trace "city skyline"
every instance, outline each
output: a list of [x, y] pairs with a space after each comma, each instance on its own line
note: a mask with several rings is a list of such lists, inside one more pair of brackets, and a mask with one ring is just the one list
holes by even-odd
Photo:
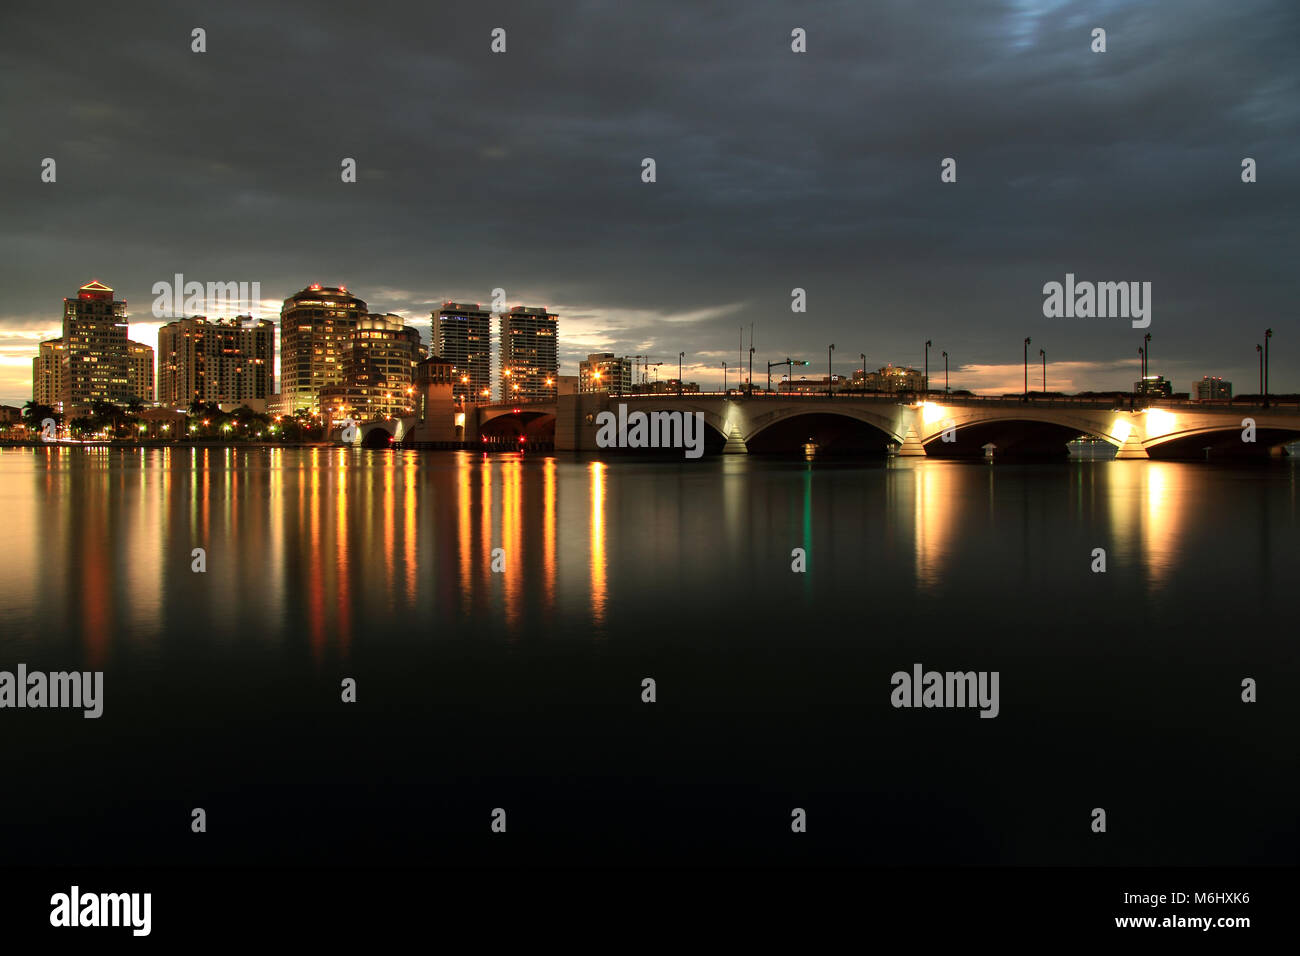
[[[324, 292], [339, 294], [361, 306], [370, 318], [400, 319], [405, 327], [418, 333], [420, 346], [426, 354], [439, 355], [436, 346], [440, 343], [454, 345], [452, 350], [459, 356], [466, 345], [455, 337], [450, 338], [440, 325], [446, 316], [482, 314], [488, 321], [488, 372], [471, 372], [476, 381], [481, 375], [489, 384], [494, 398], [504, 399], [503, 388], [507, 380], [502, 377], [501, 321], [521, 312], [546, 313], [553, 321], [558, 313], [550, 309], [537, 309], [515, 304], [503, 305], [499, 313], [480, 304], [445, 300], [422, 319], [395, 312], [380, 313], [369, 309], [370, 300], [352, 292], [344, 285], [333, 287], [314, 282], [283, 298], [263, 297], [253, 305], [228, 316], [198, 314], [158, 319], [149, 311], [150, 321], [137, 321], [127, 306], [119, 314], [129, 322], [127, 340], [133, 353], [140, 344], [149, 348], [154, 361], [150, 382], [157, 382], [153, 400], [165, 404], [162, 389], [168, 375], [162, 364], [162, 338], [170, 328], [197, 320], [205, 320], [212, 325], [232, 327], [240, 321], [260, 325], [269, 322], [273, 330], [272, 347], [271, 389], [266, 398], [286, 394], [282, 363], [284, 346], [282, 332], [282, 312], [288, 302], [299, 296]], [[1046, 392], [1117, 392], [1138, 390], [1125, 384], [1145, 376], [1146, 358], [1140, 355], [1132, 360], [1118, 359], [1109, 364], [1111, 378], [1095, 387], [1083, 388], [1075, 386], [1071, 370], [1087, 364], [1096, 369], [1098, 364], [1070, 360], [1049, 362], [1051, 373]], [[890, 368], [920, 371], [924, 364], [883, 358], [877, 363], [869, 354], [864, 363], [860, 354], [845, 356], [845, 364], [835, 365], [833, 357], [828, 357], [828, 364], [836, 380], [853, 378], [858, 370], [867, 375]], [[980, 366], [956, 363], [952, 365], [947, 376], [952, 389], [970, 391], [976, 394], [1012, 394], [1021, 391], [1018, 382], [1008, 379], [1004, 386], [980, 387], [973, 382], [983, 371]], [[40, 400], [43, 394], [37, 385], [37, 377], [44, 369], [45, 348], [54, 345], [59, 336], [55, 335], [39, 343], [37, 352], [27, 357], [27, 390], [11, 397], [0, 394], [0, 405], [21, 405], [29, 399]], [[683, 360], [682, 368], [684, 380], [698, 380], [703, 390], [717, 390], [724, 380], [723, 360], [711, 365]], [[581, 377], [590, 360], [597, 356], [605, 356], [620, 362], [635, 364], [636, 359], [651, 360], [652, 354], [622, 354], [600, 351], [574, 357], [571, 362], [572, 371], [566, 371], [566, 361], [562, 358], [558, 362], [559, 375]], [[805, 360], [798, 373], [787, 379], [784, 362], [772, 363], [778, 367], [772, 373], [773, 388], [780, 382], [825, 382], [827, 373], [825, 365], [820, 371], [817, 362]], [[1232, 384], [1232, 377], [1210, 371], [1194, 377], [1190, 374], [1177, 381], [1169, 374], [1151, 375], [1173, 383], [1173, 392], [1196, 394], [1202, 380], [1223, 379]], [[749, 378], [749, 363], [745, 361], [738, 364], [727, 362], [728, 381], [732, 388]], [[1268, 372], [1270, 394], [1293, 394], [1277, 385], [1277, 362], [1270, 356]], [[129, 306], [128, 300], [116, 298], [117, 289], [94, 278], [83, 284], [81, 290], [101, 286], [115, 296], [115, 304]], [[765, 371], [768, 362], [760, 359], [755, 366], [753, 385], [757, 390], [766, 387]], [[1240, 394], [1252, 394], [1263, 390], [1250, 385], [1255, 379], [1246, 374], [1234, 388]], [[561, 333], [555, 346], [557, 356], [573, 355], [574, 349], [563, 345], [564, 337]], [[930, 388], [945, 388], [941, 379], [936, 386], [936, 367], [930, 370]], [[1027, 370], [1026, 363], [1018, 363], [1011, 368], [1018, 374]], [[652, 364], [666, 368], [672, 355], [664, 354], [666, 359]], [[748, 359], [747, 347], [739, 352], [739, 359]], [[463, 330], [453, 330], [454, 335], [464, 336]], [[1152, 335], [1144, 336], [1149, 349]], [[0, 389], [8, 381], [0, 377]], [[1137, 369], [1140, 374], [1133, 374], [1126, 369]], [[255, 393], [243, 397], [263, 397]], [[474, 394], [480, 394], [481, 389], [473, 388]], [[35, 361], [39, 357], [43, 360], [40, 366]], [[676, 378], [665, 372], [665, 378]], [[465, 371], [455, 362], [460, 373]]]
[[[314, 280], [364, 287], [375, 309], [422, 321], [445, 301], [488, 303], [497, 287], [511, 304], [542, 303], [565, 318], [560, 364], [570, 373], [588, 353], [687, 355], [686, 374], [709, 386], [748, 349], [751, 322], [758, 355], [819, 359], [828, 343], [877, 363], [921, 365], [924, 340], [949, 352], [967, 387], [984, 392], [1015, 391], [1023, 336], [1044, 344], [1063, 390], [1114, 388], [1137, 377], [1136, 337], [1125, 321], [1043, 317], [1041, 287], [1069, 273], [1094, 281], [1151, 281], [1156, 370], [1180, 384], [1214, 374], [1242, 384], [1254, 378], [1257, 337], [1274, 327], [1273, 391], [1300, 392], [1295, 314], [1294, 239], [1283, 225], [1300, 198], [1300, 159], [1288, 140], [1300, 107], [1291, 62], [1298, 12], [1280, 3], [1255, 2], [1224, 10], [1209, 4], [1081, 5], [954, 4], [941, 15], [908, 7], [796, 9], [757, 3], [735, 18], [671, 3], [649, 13], [616, 7], [544, 12], [509, 3], [495, 11], [511, 30], [507, 54], [489, 51], [489, 23], [473, 12], [336, 11], [327, 24], [297, 14], [230, 10], [207, 12], [213, 42], [200, 58], [183, 43], [193, 25], [176, 14], [160, 15], [148, 29], [127, 28], [111, 9], [73, 4], [68, 14], [115, 52], [111, 79], [79, 57], [56, 63], [34, 52], [59, 37], [42, 12], [14, 10], [14, 32], [33, 42], [5, 50], [2, 101], [17, 149], [0, 156], [1, 237], [10, 269], [0, 320], [0, 399], [26, 395], [25, 364], [56, 325], [49, 293], [95, 274], [115, 283], [140, 318], [153, 283], [179, 272], [217, 281], [254, 281], [284, 296]], [[321, 77], [311, 64], [349, 54], [358, 37], [386, 49], [360, 85], [346, 71]], [[1113, 42], [1104, 56], [1088, 51], [1093, 20], [1102, 18]], [[790, 52], [790, 30], [807, 29], [808, 54]], [[807, 313], [790, 312], [793, 288], [807, 290]], [[58, 161], [57, 182], [41, 182], [43, 158]], [[340, 181], [340, 162], [356, 160], [356, 183]], [[1245, 157], [1258, 163], [1257, 182], [1241, 182]], [[956, 159], [956, 182], [941, 181], [942, 160]], [[231, 96], [230, 83], [256, 85], [256, 97]], [[656, 182], [641, 181], [643, 159], [657, 161]], [[100, 235], [83, 226], [87, 208], [106, 226]], [[1199, 70], [1187, 74], [1184, 51], [1197, 50]], [[363, 246], [339, 242], [342, 221]]]

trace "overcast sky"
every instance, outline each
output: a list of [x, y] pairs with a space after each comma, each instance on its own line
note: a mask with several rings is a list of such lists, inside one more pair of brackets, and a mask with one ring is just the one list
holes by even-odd
[[[31, 397], [30, 359], [39, 340], [59, 334], [62, 298], [97, 277], [128, 301], [134, 338], [157, 345], [151, 286], [180, 272], [191, 281], [260, 281], [266, 315], [278, 318], [279, 300], [313, 282], [346, 285], [375, 311], [398, 311], [427, 333], [429, 309], [446, 299], [487, 303], [501, 286], [509, 303], [549, 307], [560, 315], [561, 373], [573, 374], [586, 352], [650, 353], [668, 369], [685, 350], [689, 378], [713, 385], [754, 333], [756, 380], [785, 355], [812, 360], [809, 375], [825, 375], [828, 343], [836, 344], [835, 370], [921, 362], [930, 338], [932, 382], [950, 353], [952, 386], [997, 392], [1021, 389], [1023, 337], [1047, 353], [1049, 389], [1129, 388], [1144, 334], [1124, 319], [1044, 318], [1042, 285], [1072, 272], [1081, 280], [1152, 282], [1152, 368], [1183, 390], [1205, 373], [1232, 378], [1239, 393], [1257, 390], [1256, 344], [1272, 326], [1272, 391], [1300, 391], [1300, 324], [1296, 319], [1300, 88], [1300, 4], [1231, 0], [1125, 3], [999, 2], [542, 2], [433, 4], [7, 2], [0, 17], [0, 401], [16, 405]], [[957, 183], [940, 182], [942, 158], [957, 159]], [[1258, 161], [1258, 183], [1241, 182], [1242, 158]], [[807, 289], [807, 313], [791, 313], [792, 288]], [[341, 182], [343, 158], [357, 159], [358, 182]], [[206, 29], [207, 53], [190, 52], [193, 28]], [[1106, 29], [1107, 53], [1091, 52], [1093, 27]], [[56, 159], [57, 183], [41, 183], [43, 158]], [[657, 161], [657, 183], [640, 181], [644, 157]], [[494, 27], [506, 29], [506, 53], [490, 52]], [[792, 29], [806, 30], [807, 53], [791, 52]]]

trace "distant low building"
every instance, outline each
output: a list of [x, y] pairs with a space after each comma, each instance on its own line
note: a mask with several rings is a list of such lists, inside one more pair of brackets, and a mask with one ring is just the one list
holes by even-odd
[[1193, 386], [1193, 397], [1199, 401], [1226, 399], [1232, 399], [1232, 383], [1224, 380], [1220, 377], [1205, 376]]
[[776, 387], [776, 391], [781, 394], [826, 394], [829, 389], [837, 392], [847, 390], [851, 381], [846, 377], [839, 374], [817, 379], [802, 378], [792, 381], [784, 380], [779, 382]]
[[1173, 392], [1172, 383], [1160, 375], [1149, 375], [1134, 383], [1134, 393], [1141, 395], [1151, 395], [1159, 397], [1171, 397]]
[[859, 391], [892, 393], [922, 391], [925, 386], [925, 376], [921, 371], [910, 367], [896, 367], [891, 364], [868, 373], [863, 370], [855, 370], [852, 382], [848, 385], [852, 390]]
[[632, 391], [633, 394], [669, 394], [688, 393], [699, 393], [700, 389], [698, 383], [693, 382], [681, 384], [678, 379], [668, 379], [663, 381], [655, 381], [636, 385]]

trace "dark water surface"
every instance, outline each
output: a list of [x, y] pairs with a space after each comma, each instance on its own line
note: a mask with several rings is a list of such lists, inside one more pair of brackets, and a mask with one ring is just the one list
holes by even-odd
[[[88, 721], [77, 711], [0, 709], [7, 783], [0, 790], [0, 840], [6, 863], [856, 863], [1233, 864], [1298, 861], [1297, 467], [1094, 461], [1027, 466], [898, 459], [845, 465], [729, 458], [674, 462], [296, 449], [23, 449], [0, 450], [0, 670], [104, 670], [104, 716]], [[892, 708], [890, 675], [920, 662], [929, 670], [998, 670], [1001, 711]], [[191, 808], [207, 810], [208, 833], [190, 833]], [[793, 807], [807, 809], [808, 833], [789, 832]], [[1241, 702], [1242, 678], [1258, 680], [1259, 703]], [[508, 834], [489, 832], [494, 807], [507, 810]], [[1107, 809], [1108, 833], [1090, 832], [1092, 808]], [[341, 702], [340, 681], [357, 680], [358, 703]], [[807, 549], [807, 573], [791, 572], [792, 548]], [[194, 547], [206, 548], [207, 573], [190, 570]], [[640, 701], [644, 677], [657, 681], [657, 703]], [[1107, 549], [1107, 573], [1089, 570], [1097, 547]]]

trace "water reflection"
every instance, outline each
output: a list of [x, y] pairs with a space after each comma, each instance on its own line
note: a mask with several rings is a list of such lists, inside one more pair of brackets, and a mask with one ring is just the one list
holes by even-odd
[[[353, 656], [360, 641], [543, 640], [595, 630], [614, 636], [687, 606], [713, 608], [729, 622], [711, 633], [763, 632], [771, 608], [821, 621], [855, 604], [894, 609], [942, 590], [969, 588], [980, 603], [1007, 596], [1024, 583], [1077, 590], [1079, 559], [1062, 555], [1106, 546], [1114, 568], [1152, 597], [1167, 592], [1202, 555], [1227, 548], [1249, 589], [1286, 594], [1284, 548], [1296, 523], [1294, 467], [1285, 465], [1246, 473], [1171, 462], [1082, 462], [1038, 468], [914, 460], [848, 467], [741, 460], [671, 464], [338, 449], [57, 449], [0, 450], [0, 495], [7, 507], [0, 535], [7, 570], [0, 578], [0, 648], [33, 647], [100, 666], [120, 651], [153, 656], [212, 653], [214, 647], [267, 646], [301, 650], [319, 669]], [[790, 551], [808, 549], [808, 571], [792, 579]], [[207, 572], [191, 571], [192, 548], [206, 549]], [[491, 572], [492, 549], [504, 550], [505, 573]]]

